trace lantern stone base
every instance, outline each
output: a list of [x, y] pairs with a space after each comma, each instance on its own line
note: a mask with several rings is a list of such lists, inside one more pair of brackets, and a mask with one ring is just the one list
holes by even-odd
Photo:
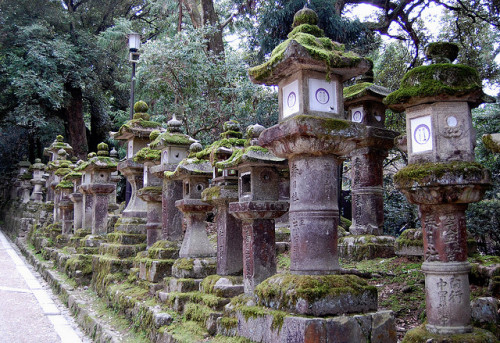
[[367, 259], [382, 258], [389, 258], [395, 256], [394, 248], [395, 242], [394, 237], [388, 236], [360, 235], [350, 235], [339, 238], [339, 242], [338, 246], [339, 250], [339, 256], [342, 258], [354, 261], [359, 261]]
[[488, 331], [478, 328], [474, 328], [472, 332], [468, 333], [444, 335], [432, 333], [425, 329], [425, 325], [421, 325], [407, 332], [402, 342], [403, 343], [424, 343], [428, 342], [439, 343], [493, 343], [498, 341], [494, 334]]
[[407, 229], [395, 240], [395, 254], [399, 256], [414, 256], [423, 257], [424, 255], [423, 238], [422, 229]]
[[302, 315], [325, 316], [349, 313], [362, 313], [377, 310], [377, 291], [375, 287], [370, 285], [364, 280], [354, 275], [308, 275], [278, 274], [267, 279], [255, 288], [255, 292], [257, 304], [276, 310], [281, 310]]
[[216, 273], [217, 263], [217, 259], [214, 257], [207, 257], [203, 258], [181, 258], [176, 260], [172, 267], [172, 276], [179, 278], [190, 278], [197, 279], [204, 278], [208, 276]]
[[301, 317], [294, 316], [280, 311], [274, 311], [264, 308], [252, 306], [241, 306], [236, 310], [237, 326], [237, 335], [245, 337], [255, 342], [274, 343], [301, 342], [336, 342], [357, 343], [361, 342], [384, 343], [393, 343], [397, 342], [394, 316], [392, 311], [385, 311], [347, 316], [339, 316], [327, 318]]

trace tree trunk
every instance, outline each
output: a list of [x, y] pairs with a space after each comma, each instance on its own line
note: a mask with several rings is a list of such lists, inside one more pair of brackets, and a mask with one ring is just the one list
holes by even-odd
[[88, 143], [88, 151], [97, 151], [97, 145], [107, 139], [109, 135], [109, 117], [105, 111], [102, 104], [102, 99], [93, 97], [89, 99], [90, 105], [90, 135]]
[[216, 56], [222, 58], [224, 57], [224, 48], [222, 30], [219, 26], [218, 16], [215, 11], [214, 4], [214, 0], [201, 0], [202, 11], [203, 19], [203, 25], [205, 26], [209, 25], [215, 28], [213, 33], [208, 37], [208, 50], [212, 52]]
[[74, 155], [81, 159], [85, 159], [88, 151], [86, 132], [83, 114], [83, 100], [81, 88], [74, 88], [68, 85], [66, 86], [70, 98], [67, 106], [64, 110], [65, 114], [65, 126], [69, 144], [73, 147]]

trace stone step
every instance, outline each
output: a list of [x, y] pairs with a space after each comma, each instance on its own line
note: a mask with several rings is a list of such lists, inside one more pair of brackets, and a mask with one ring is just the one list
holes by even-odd
[[220, 297], [227, 298], [231, 298], [244, 293], [244, 289], [243, 280], [242, 276], [227, 276], [211, 275], [202, 280], [200, 287], [200, 291], [206, 294], [211, 294]]
[[172, 277], [164, 278], [164, 292], [168, 293], [173, 292], [189, 292], [198, 291], [200, 284], [203, 279], [192, 279], [186, 278], [180, 279]]
[[146, 234], [146, 218], [133, 218], [123, 217], [118, 219], [114, 227], [114, 231], [126, 232], [132, 234]]
[[186, 319], [194, 321], [204, 325], [210, 335], [215, 335], [217, 331], [217, 322], [218, 318], [222, 317], [223, 313], [219, 311], [215, 311], [206, 305], [194, 303], [190, 302], [185, 304], [183, 313]]
[[106, 255], [113, 256], [121, 258], [136, 257], [137, 253], [146, 250], [146, 244], [141, 244], [129, 245], [110, 243], [102, 243], [99, 248], [99, 255]]
[[112, 232], [114, 233], [109, 233], [107, 236], [107, 243], [125, 244], [129, 245], [146, 243], [146, 235], [144, 234], [136, 234], [124, 232]]
[[87, 247], [83, 246], [85, 247], [77, 247], [76, 251], [79, 255], [80, 254], [94, 255], [99, 253], [99, 247]]
[[168, 259], [158, 260], [147, 258], [142, 258], [138, 260], [139, 266], [139, 278], [147, 281], [156, 283], [166, 277], [171, 276], [172, 272], [172, 266], [176, 260], [172, 259]]
[[172, 275], [177, 278], [191, 278], [195, 279], [204, 278], [208, 276], [216, 273], [217, 266], [216, 257], [208, 257], [206, 258], [181, 258], [176, 260], [172, 268]]
[[230, 299], [223, 298], [219, 297], [209, 294], [205, 294], [201, 292], [189, 292], [185, 293], [177, 292], [171, 292], [169, 293], [160, 291], [158, 294], [159, 299], [168, 306], [175, 311], [179, 313], [183, 312], [186, 304], [191, 303], [201, 304], [206, 306], [215, 311], [222, 311], [225, 305], [229, 303]]
[[179, 256], [179, 250], [180, 248], [178, 242], [173, 242], [162, 240], [154, 243], [148, 250], [148, 257], [152, 259], [177, 259]]

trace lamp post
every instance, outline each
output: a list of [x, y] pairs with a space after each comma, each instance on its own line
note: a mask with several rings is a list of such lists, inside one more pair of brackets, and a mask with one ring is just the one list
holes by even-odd
[[130, 103], [130, 119], [133, 119], [134, 96], [135, 82], [135, 74], [136, 64], [139, 58], [140, 54], [138, 53], [141, 43], [140, 38], [140, 34], [136, 33], [131, 33], [128, 35], [129, 57], [129, 61], [132, 66], [131, 82]]
[[[134, 109], [134, 98], [135, 82], [135, 78], [136, 64], [138, 60], [140, 55], [138, 51], [141, 45], [140, 34], [136, 33], [131, 33], [128, 35], [129, 57], [129, 61], [132, 66], [131, 80], [130, 101], [130, 114], [129, 116], [131, 121], [133, 119]], [[127, 206], [131, 196], [131, 192], [132, 192], [130, 183], [127, 180], [126, 184], [125, 199]]]

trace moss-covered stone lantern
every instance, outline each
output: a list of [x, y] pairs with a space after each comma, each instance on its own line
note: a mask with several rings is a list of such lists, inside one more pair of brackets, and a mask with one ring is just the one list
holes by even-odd
[[251, 145], [235, 152], [229, 160], [216, 163], [216, 167], [222, 169], [234, 168], [238, 170], [239, 178], [239, 184], [238, 188], [239, 198], [238, 202], [229, 203], [229, 212], [234, 216], [242, 221], [243, 249], [243, 277], [244, 289], [246, 293], [252, 293], [259, 283], [276, 273], [275, 218], [279, 218], [288, 211], [289, 201], [279, 201], [279, 191], [280, 171], [287, 168], [287, 161], [274, 155], [266, 149], [256, 145], [261, 131], [257, 129], [260, 125], [252, 125], [247, 128], [247, 138]]
[[[216, 258], [217, 252], [208, 238], [206, 231], [206, 220], [208, 213], [212, 210], [213, 206], [201, 200], [202, 192], [209, 187], [209, 179], [212, 175], [212, 164], [207, 160], [194, 158], [187, 158], [180, 162], [174, 172], [165, 172], [165, 178], [172, 180], [181, 180], [183, 187], [183, 199], [176, 201], [176, 205], [183, 214], [186, 222], [186, 230], [179, 253], [180, 260], [176, 261], [172, 268], [173, 275], [180, 278], [184, 277], [193, 278], [203, 278], [216, 272]], [[182, 266], [187, 264], [193, 267], [187, 269]], [[193, 148], [197, 151], [197, 143], [193, 143]]]
[[132, 161], [134, 156], [141, 148], [145, 148], [150, 141], [150, 134], [155, 130], [161, 130], [161, 124], [153, 121], [149, 121], [149, 115], [145, 112], [149, 109], [143, 101], [138, 101], [134, 107], [135, 113], [133, 119], [128, 121], [122, 126], [118, 132], [113, 134], [114, 138], [118, 140], [123, 140], [127, 142], [127, 158], [118, 164], [118, 169], [127, 179], [131, 186], [131, 194], [130, 199], [115, 229], [119, 231], [132, 231], [146, 233], [145, 227], [147, 214], [146, 203], [141, 198], [137, 196], [137, 190], [143, 187], [144, 168], [143, 164]]
[[37, 158], [34, 164], [30, 167], [31, 171], [32, 169], [33, 177], [30, 182], [33, 184], [33, 190], [31, 196], [31, 200], [38, 203], [43, 201], [43, 186], [46, 181], [44, 177], [44, 172], [46, 165], [41, 162], [41, 159]]
[[[258, 329], [251, 330], [244, 319], [238, 321], [238, 334], [254, 340], [252, 333], [258, 331], [261, 337], [273, 337], [278, 332], [281, 341], [306, 341], [312, 337], [319, 341], [326, 341], [334, 337], [333, 331], [329, 331], [326, 318], [317, 318], [347, 313], [364, 313], [377, 310], [377, 291], [356, 275], [342, 275], [338, 257], [338, 224], [339, 220], [338, 195], [338, 167], [344, 156], [348, 155], [368, 133], [365, 125], [344, 120], [342, 82], [369, 70], [372, 64], [369, 60], [345, 51], [343, 46], [328, 39], [317, 25], [318, 16], [306, 7], [294, 16], [294, 28], [289, 37], [272, 52], [270, 60], [262, 65], [249, 70], [250, 78], [257, 83], [279, 86], [280, 112], [280, 123], [263, 131], [259, 138], [259, 145], [267, 149], [278, 157], [287, 159], [290, 172], [290, 275], [277, 274], [261, 282], [254, 290], [256, 305], [288, 312], [286, 327], [275, 331], [261, 321]], [[393, 323], [386, 328], [387, 342], [395, 342], [396, 337], [388, 334], [393, 331]], [[335, 330], [345, 332], [345, 338], [352, 334], [345, 324]], [[294, 292], [300, 288], [303, 295], [295, 298]], [[324, 293], [318, 293], [319, 288], [326, 289]], [[266, 342], [273, 342], [273, 339], [262, 339]], [[298, 105], [294, 103], [294, 92]]]
[[196, 157], [209, 160], [212, 164], [213, 168], [213, 176], [211, 186], [202, 192], [202, 200], [215, 206], [217, 214], [215, 220], [217, 228], [217, 275], [240, 275], [243, 269], [242, 232], [241, 221], [230, 214], [228, 208], [230, 202], [238, 201], [238, 174], [236, 168], [218, 168], [217, 163], [222, 162], [226, 160], [243, 148], [246, 141], [242, 138], [239, 123], [231, 120], [224, 123], [223, 127], [224, 131], [221, 135], [221, 139], [213, 143], [205, 149], [197, 153]]
[[117, 163], [115, 159], [110, 157], [107, 143], [99, 143], [98, 147], [98, 153], [79, 166], [75, 171], [83, 172], [88, 181], [84, 183], [79, 187], [85, 195], [90, 195], [88, 203], [86, 198], [85, 202], [84, 221], [88, 222], [88, 216], [91, 216], [91, 223], [92, 235], [103, 235], [107, 233], [107, 224], [108, 212], [109, 196], [114, 190], [116, 186], [111, 179], [111, 173], [117, 169]]
[[390, 93], [389, 89], [373, 84], [373, 71], [371, 70], [358, 79], [356, 84], [344, 89], [344, 104], [349, 120], [367, 125], [367, 137], [359, 142], [355, 150], [350, 153], [351, 165], [351, 190], [352, 212], [352, 224], [349, 230], [350, 235], [340, 238], [339, 243], [340, 253], [343, 258], [358, 260], [380, 257], [390, 257], [394, 255], [394, 238], [390, 236], [383, 236], [384, 211], [383, 186], [383, 162], [393, 145], [394, 139], [400, 134], [384, 128], [386, 106], [382, 100]]
[[344, 45], [331, 41], [317, 25], [318, 17], [316, 13], [310, 9], [305, 8], [295, 14], [292, 32], [288, 34], [288, 39], [275, 48], [267, 62], [249, 70], [250, 79], [255, 83], [270, 85], [279, 85], [279, 121], [295, 116], [299, 116], [304, 114], [329, 118], [343, 118], [342, 82], [370, 69], [371, 63], [368, 59], [362, 58], [353, 53], [345, 51]]
[[433, 60], [432, 64], [410, 70], [402, 80], [400, 89], [390, 94], [385, 100], [393, 110], [406, 111], [406, 122], [409, 165], [394, 175], [395, 184], [405, 195], [409, 201], [419, 205], [423, 232], [425, 261], [422, 266], [425, 277], [427, 323], [425, 327], [427, 334], [422, 335], [422, 329], [412, 330], [407, 333], [409, 341], [424, 342], [433, 334], [463, 334], [462, 342], [475, 342], [474, 334], [466, 335], [472, 331], [468, 273], [471, 265], [467, 262], [467, 240], [465, 211], [469, 203], [480, 201], [490, 182], [488, 171], [474, 161], [475, 132], [471, 120], [471, 108], [481, 104], [484, 96], [477, 71], [464, 65], [450, 63], [457, 57], [458, 47], [451, 43], [431, 43], [426, 50], [427, 56]]
[[162, 179], [162, 218], [161, 239], [179, 243], [183, 235], [182, 224], [182, 214], [175, 205], [176, 201], [182, 199], [182, 182], [179, 180], [173, 180], [163, 177], [165, 172], [174, 171], [180, 162], [187, 157], [190, 145], [196, 141], [187, 135], [183, 134], [181, 130], [182, 123], [174, 117], [167, 122], [167, 131], [159, 134], [150, 144], [150, 149], [157, 149], [161, 151], [161, 161], [159, 165], [151, 168], [152, 173], [155, 173], [158, 177]]
[[[54, 188], [58, 182], [54, 184], [54, 177], [53, 173], [57, 168], [57, 160], [60, 160], [59, 154], [61, 149], [65, 151], [66, 155], [64, 159], [73, 153], [73, 148], [69, 144], [64, 142], [64, 137], [61, 135], [57, 135], [57, 136], [53, 143], [49, 147], [44, 149], [44, 156], [49, 156], [49, 161], [47, 165], [48, 176], [46, 179], [47, 197], [46, 201], [54, 201]], [[67, 162], [70, 163], [70, 161]]]

